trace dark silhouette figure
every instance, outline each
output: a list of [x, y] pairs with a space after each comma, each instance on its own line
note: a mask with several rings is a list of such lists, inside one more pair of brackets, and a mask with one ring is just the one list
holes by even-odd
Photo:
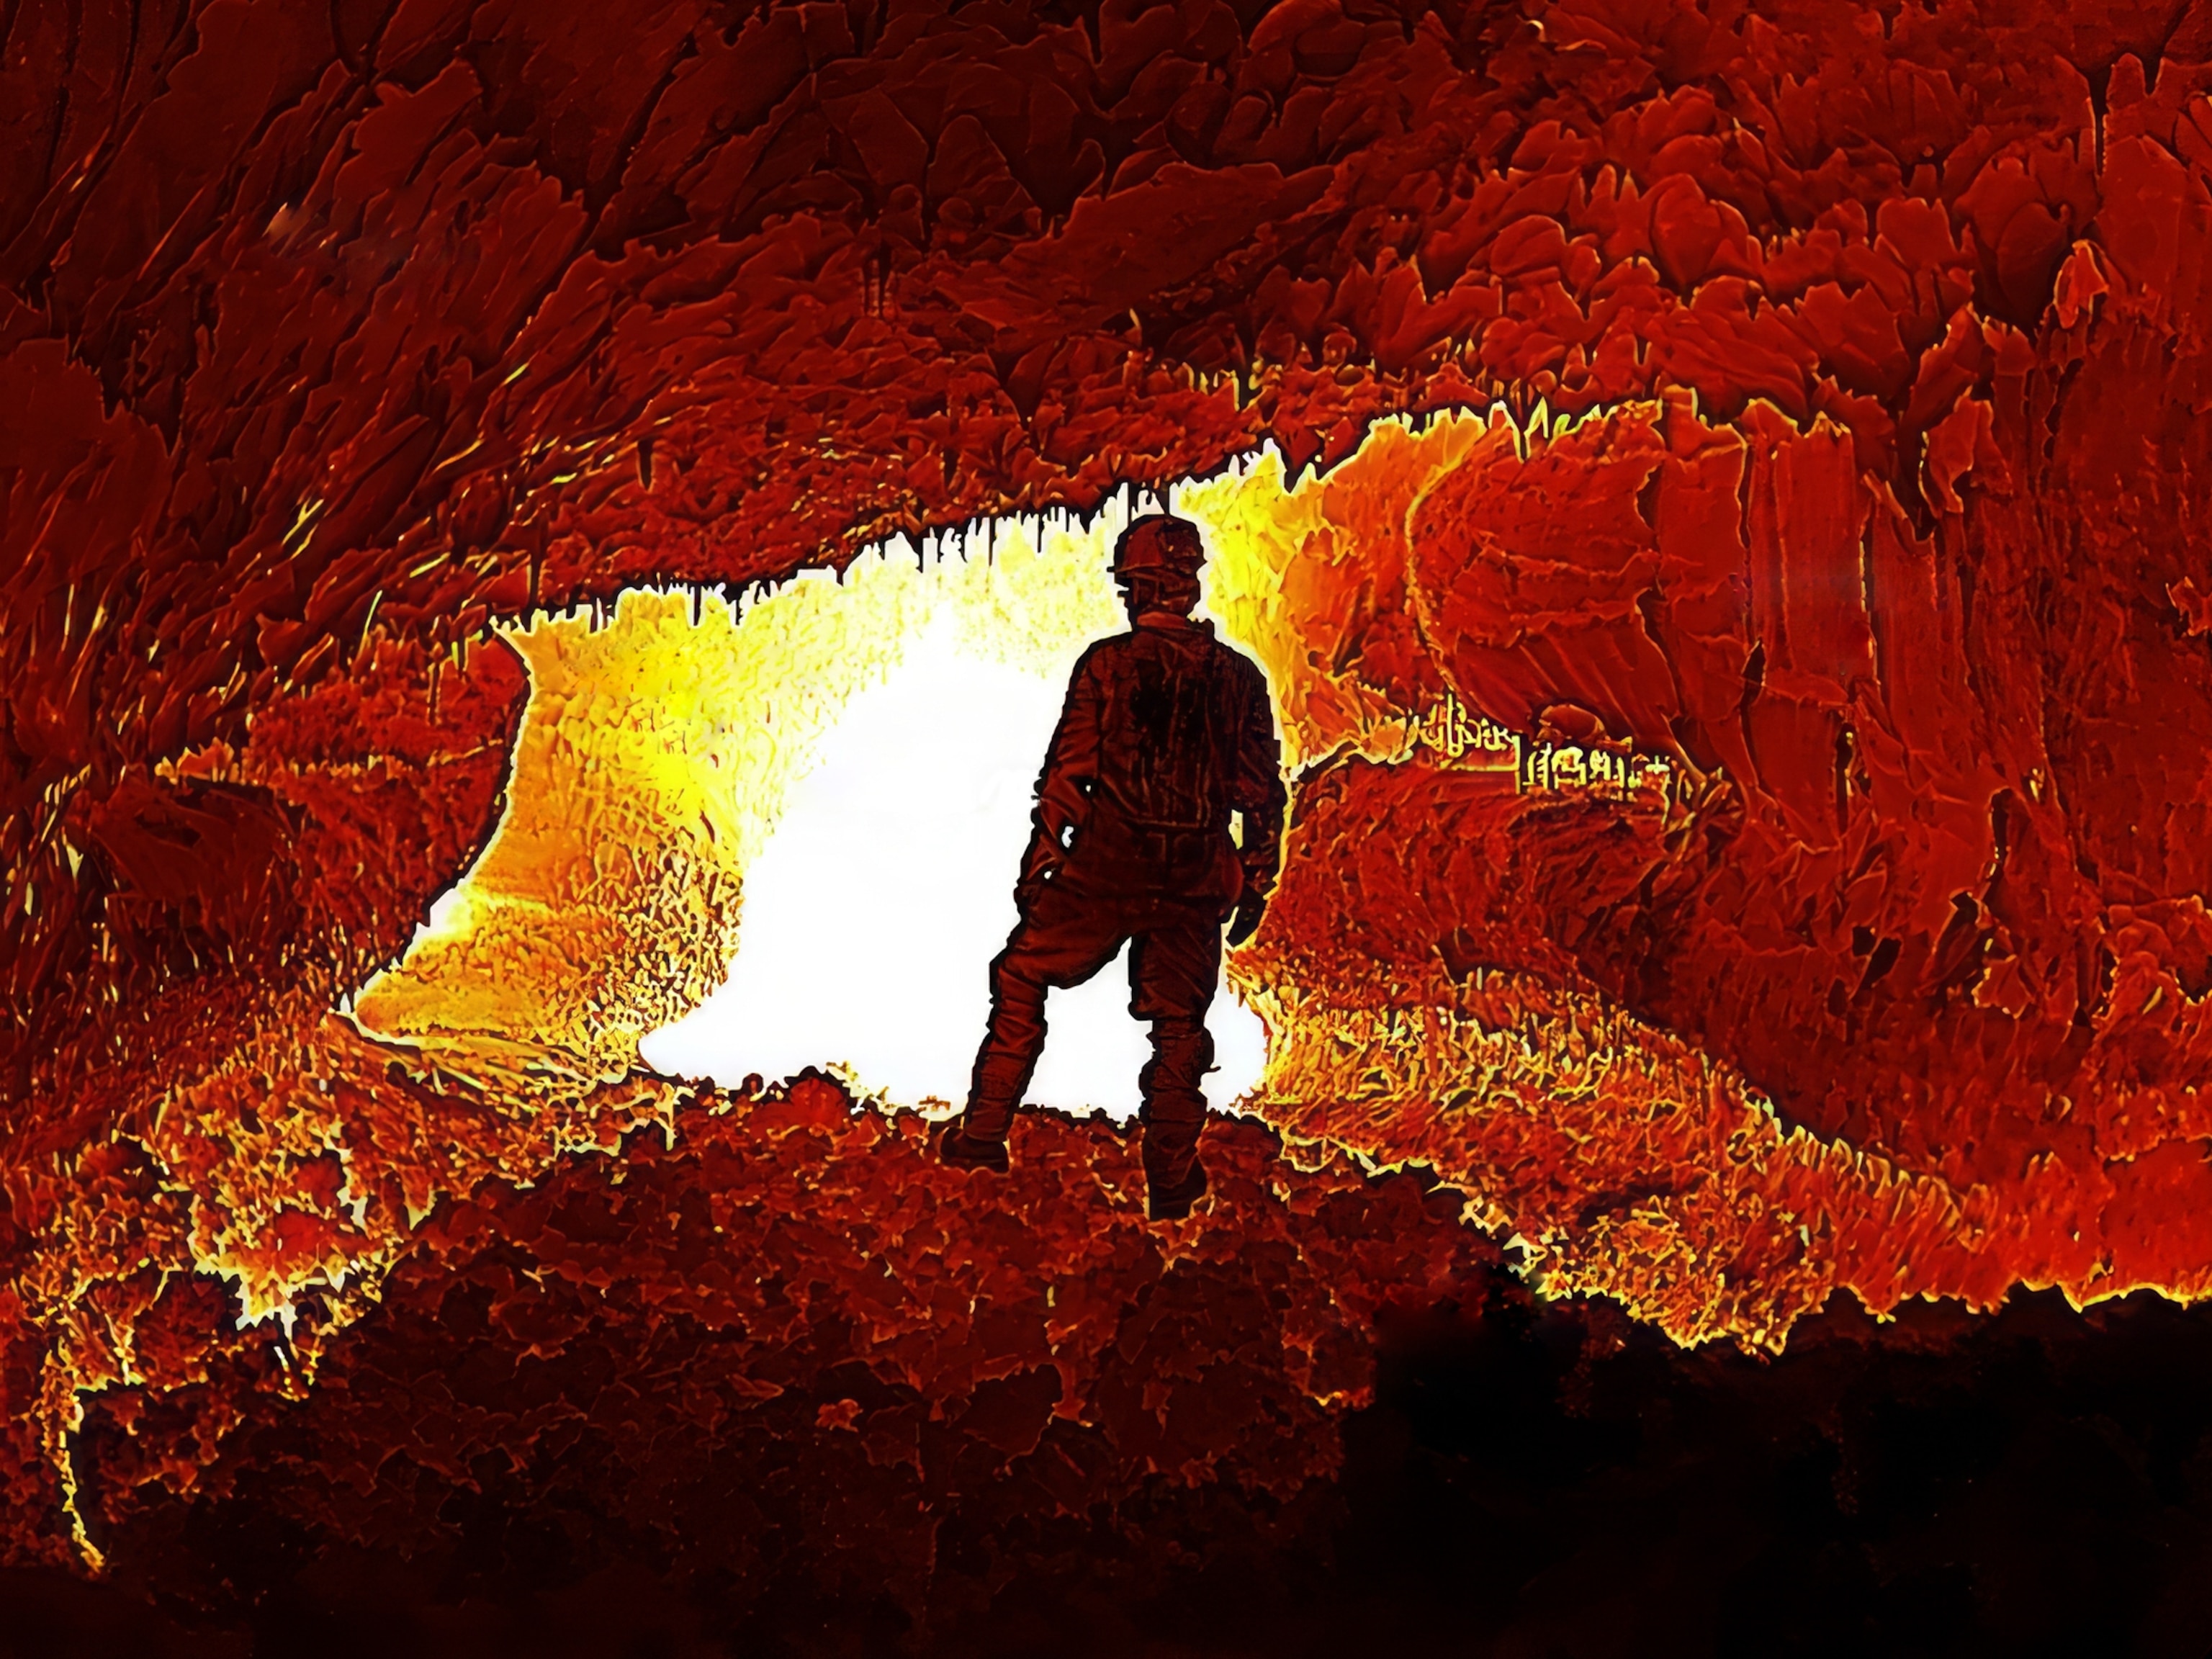
[[953, 1165], [1005, 1170], [1006, 1134], [1044, 1044], [1046, 991], [1084, 983], [1130, 944], [1131, 1013], [1151, 1024], [1152, 1059], [1139, 1074], [1149, 1213], [1155, 1218], [1185, 1215], [1206, 1183], [1196, 1150], [1206, 1109], [1200, 1085], [1214, 1055], [1204, 1018], [1218, 983], [1224, 921], [1230, 945], [1242, 945], [1257, 928], [1278, 872], [1285, 793], [1272, 709], [1263, 672], [1188, 614], [1199, 600], [1203, 547], [1195, 525], [1163, 514], [1134, 521], [1117, 542], [1113, 566], [1133, 627], [1089, 647], [1076, 667], [1036, 791], [1036, 830], [1015, 890], [1021, 920], [992, 967], [992, 1012], [963, 1117], [946, 1129], [940, 1155]]

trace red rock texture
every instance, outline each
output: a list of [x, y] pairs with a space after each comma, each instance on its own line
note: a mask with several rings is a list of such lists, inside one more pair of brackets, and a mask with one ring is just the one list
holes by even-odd
[[[523, 682], [486, 623], [655, 580], [739, 583], [842, 556], [869, 538], [1201, 473], [1271, 437], [1297, 463], [1342, 461], [1376, 415], [1503, 402], [1582, 423], [1437, 481], [1414, 507], [1380, 589], [1344, 569], [1391, 655], [1413, 614], [1435, 673], [1494, 719], [1635, 743], [1682, 781], [1665, 828], [1592, 864], [1581, 838], [1528, 836], [1516, 962], [1740, 1074], [1784, 1116], [1948, 1194], [1954, 1232], [1893, 1249], [1975, 1260], [1929, 1290], [1993, 1302], [2014, 1282], [2195, 1295], [2212, 1279], [2204, 1108], [2212, 580], [2202, 568], [2212, 16], [2196, 5], [1553, 4], [662, 5], [216, 3], [15, 7], [0, 52], [0, 563], [6, 569], [0, 920], [0, 1306], [10, 1550], [65, 1554], [66, 1435], [79, 1388], [125, 1387], [163, 1328], [204, 1332], [258, 1249], [337, 1261], [472, 1183], [547, 1167], [518, 1152], [538, 1105], [415, 1074], [326, 1021], [465, 866], [493, 823]], [[1450, 976], [1494, 949], [1442, 860], [1433, 969]], [[148, 1150], [181, 1101], [209, 1130], [197, 1169]], [[1436, 823], [1392, 819], [1408, 868]], [[1808, 1218], [1842, 1201], [1817, 1174], [1797, 1201]], [[341, 1128], [291, 1133], [312, 1093]], [[221, 1347], [161, 1375], [189, 1390]], [[576, 1138], [616, 1131], [570, 1102]], [[219, 1413], [186, 1457], [219, 1455]]]
[[[258, 1524], [305, 1529], [325, 1547], [425, 1558], [454, 1547], [479, 1505], [543, 1517], [614, 1504], [595, 1523], [667, 1559], [680, 1581], [719, 1572], [744, 1585], [795, 1575], [823, 1599], [883, 1603], [940, 1625], [957, 1620], [1050, 1556], [1138, 1538], [1161, 1494], [1224, 1487], [1232, 1503], [1291, 1517], [1326, 1490], [1343, 1456], [1332, 1421], [1372, 1397], [1377, 1315], [1490, 1299], [1497, 1249], [1456, 1223], [1457, 1196], [1401, 1177], [1372, 1185], [1346, 1162], [1287, 1181], [1274, 1139], [1255, 1126], [1217, 1126], [1206, 1144], [1217, 1188], [1234, 1203], [1167, 1231], [1145, 1224], [1137, 1149], [1103, 1122], [1025, 1116], [1012, 1139], [1021, 1170], [1001, 1181], [920, 1163], [921, 1121], [853, 1112], [842, 1093], [811, 1078], [779, 1096], [702, 1101], [671, 1150], [648, 1130], [609, 1159], [574, 1160], [527, 1192], [495, 1182], [430, 1216], [366, 1327], [343, 1338], [303, 1401], [281, 1400], [289, 1352], [281, 1340], [224, 1344], [222, 1298], [192, 1292], [168, 1316], [180, 1352], [229, 1347], [194, 1388], [103, 1392], [79, 1453], [93, 1531], [144, 1587], [215, 1605], [231, 1600], [179, 1519], [255, 1510]], [[194, 1438], [223, 1451], [201, 1468]]]

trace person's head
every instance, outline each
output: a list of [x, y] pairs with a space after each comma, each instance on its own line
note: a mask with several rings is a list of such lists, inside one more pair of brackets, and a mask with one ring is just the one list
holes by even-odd
[[1199, 572], [1206, 555], [1198, 526], [1186, 520], [1158, 513], [1134, 520], [1116, 541], [1112, 569], [1132, 620], [1148, 611], [1164, 611], [1184, 616], [1195, 607], [1201, 595]]

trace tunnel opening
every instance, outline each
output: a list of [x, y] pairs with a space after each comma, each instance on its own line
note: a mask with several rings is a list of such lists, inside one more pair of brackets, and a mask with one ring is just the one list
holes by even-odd
[[[1029, 830], [1031, 793], [1071, 668], [1086, 645], [1127, 626], [1107, 568], [1111, 543], [1134, 513], [1187, 506], [1183, 486], [1112, 496], [1095, 514], [1017, 517], [870, 548], [840, 570], [812, 569], [744, 592], [629, 589], [603, 611], [535, 617], [504, 635], [529, 666], [532, 684], [502, 823], [471, 869], [434, 903], [402, 962], [363, 988], [353, 1012], [365, 1030], [436, 1047], [494, 1035], [611, 1077], [630, 1065], [732, 1087], [824, 1068], [864, 1097], [935, 1111], [959, 1102], [987, 1005], [986, 969], [1014, 922], [1012, 883]], [[1132, 1117], [1146, 1041], [1129, 1012], [1123, 960], [1050, 1003], [1052, 1038], [1029, 1098], [1038, 1105]], [[1227, 1109], [1261, 1082], [1267, 1031], [1224, 974], [1208, 1018], [1218, 1047], [1208, 1103]], [[1231, 611], [1257, 585], [1250, 538], [1218, 541], [1208, 592]], [[1201, 602], [1198, 616], [1241, 645], [1237, 620]]]
[[[826, 1064], [863, 1096], [934, 1110], [958, 1105], [988, 1010], [987, 966], [1016, 922], [1012, 883], [1030, 834], [1033, 784], [1058, 717], [1067, 673], [1086, 644], [1118, 624], [1104, 554], [1132, 513], [1159, 503], [1124, 495], [1087, 520], [994, 522], [912, 556], [921, 580], [902, 598], [894, 623], [902, 635], [880, 678], [843, 697], [807, 684], [811, 665], [799, 665], [778, 679], [778, 701], [826, 697], [837, 703], [817, 743], [793, 756], [780, 815], [743, 875], [739, 944], [726, 979], [697, 1008], [642, 1039], [641, 1056], [660, 1073], [740, 1087], [747, 1078], [781, 1079]], [[1132, 1119], [1139, 1105], [1135, 1077], [1149, 1050], [1127, 1005], [1127, 947], [1117, 962], [1082, 986], [1049, 995], [1050, 1039], [1027, 1098], [1041, 1107]], [[1206, 1087], [1211, 1106], [1227, 1110], [1261, 1081], [1266, 1028], [1231, 988], [1225, 967], [1208, 1017], [1218, 1054]], [[885, 549], [823, 591], [858, 605], [908, 549]]]
[[[1480, 447], [1524, 447], [1529, 434], [1498, 410], [1378, 424], [1356, 455], [1328, 475], [1293, 478], [1272, 446], [1207, 477], [1112, 495], [1093, 512], [1018, 515], [869, 547], [848, 562], [743, 590], [631, 587], [605, 605], [526, 616], [498, 635], [527, 665], [530, 684], [501, 823], [474, 864], [433, 905], [402, 960], [362, 987], [350, 1012], [370, 1036], [432, 1048], [460, 1064], [489, 1045], [549, 1071], [610, 1081], [636, 1067], [728, 1085], [828, 1066], [865, 1095], [932, 1109], [960, 1100], [986, 1003], [986, 968], [1013, 921], [1011, 892], [1036, 775], [1070, 669], [1087, 644], [1127, 627], [1107, 567], [1112, 540], [1134, 514], [1166, 507], [1200, 524], [1210, 551], [1199, 617], [1267, 672], [1291, 779], [1358, 757], [1387, 766], [1424, 753], [1513, 786], [1629, 775], [1604, 752], [1536, 745], [1468, 710], [1431, 661], [1405, 586], [1404, 519], [1425, 487]], [[1120, 964], [1051, 1002], [1053, 1036], [1031, 1095], [1036, 1104], [1130, 1115], [1145, 1045]], [[1209, 1018], [1218, 1048], [1208, 1100], [1226, 1109], [1262, 1085], [1275, 989], [1232, 954]]]

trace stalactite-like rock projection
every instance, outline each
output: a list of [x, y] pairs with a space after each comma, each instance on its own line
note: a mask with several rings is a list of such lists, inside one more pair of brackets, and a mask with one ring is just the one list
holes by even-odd
[[[0, 17], [0, 557], [4, 562], [0, 1066], [0, 1529], [9, 1556], [184, 1583], [170, 1517], [307, 1468], [356, 1498], [300, 1498], [290, 1525], [399, 1546], [431, 1536], [432, 1485], [486, 1489], [582, 1436], [648, 1486], [687, 1437], [733, 1483], [791, 1436], [875, 1541], [900, 1619], [945, 1619], [1020, 1570], [1019, 1517], [1133, 1515], [1159, 1479], [1291, 1506], [1334, 1478], [1328, 1425], [1371, 1396], [1376, 1310], [1442, 1296], [1577, 1297], [1678, 1343], [1783, 1354], [1804, 1322], [1933, 1299], [1980, 1314], [2040, 1288], [2087, 1307], [2142, 1289], [2187, 1304], [2212, 1286], [2212, 576], [2205, 573], [2212, 15], [2193, 5], [1561, 3], [655, 4], [55, 4]], [[1271, 672], [1296, 781], [1284, 890], [1234, 977], [1274, 1045], [1209, 1214], [1148, 1233], [1109, 1126], [1035, 1119], [1050, 1165], [988, 1215], [923, 1157], [918, 1120], [817, 1076], [732, 1091], [653, 1075], [635, 1045], [713, 989], [742, 930], [744, 861], [804, 754], [717, 720], [768, 684], [855, 685], [1015, 527], [1070, 626], [1102, 605], [1093, 514], [1136, 489], [1169, 492], [1208, 529], [1214, 614]], [[428, 1402], [441, 1333], [466, 1330], [483, 1370]], [[728, 1559], [757, 1559], [772, 1502], [726, 1523]], [[590, 1379], [679, 1348], [687, 1382]], [[1011, 628], [980, 576], [942, 604]], [[995, 1521], [955, 1500], [1003, 1475]]]

